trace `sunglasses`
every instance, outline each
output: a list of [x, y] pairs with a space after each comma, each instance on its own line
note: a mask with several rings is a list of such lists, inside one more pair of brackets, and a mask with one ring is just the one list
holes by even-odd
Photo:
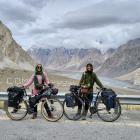
[[42, 66], [37, 66], [37, 69], [42, 69]]

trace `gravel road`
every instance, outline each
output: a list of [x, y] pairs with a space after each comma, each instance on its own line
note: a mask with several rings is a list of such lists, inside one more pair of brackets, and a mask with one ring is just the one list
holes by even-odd
[[123, 113], [119, 120], [113, 123], [107, 123], [100, 120], [97, 116], [98, 115], [94, 115], [93, 119], [89, 119], [89, 118], [85, 121], [70, 121], [68, 120], [64, 117], [58, 122], [53, 123], [45, 121], [40, 114], [36, 120], [31, 120], [30, 117], [32, 116], [27, 116], [24, 120], [20, 121], [13, 121], [6, 117], [4, 111], [0, 110], [0, 140], [140, 140], [140, 111], [123, 111]]

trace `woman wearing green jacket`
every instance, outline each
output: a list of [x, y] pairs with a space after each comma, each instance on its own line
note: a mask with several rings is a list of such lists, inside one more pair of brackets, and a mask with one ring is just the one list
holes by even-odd
[[[86, 66], [86, 71], [83, 73], [80, 81], [79, 84], [81, 87], [86, 87], [88, 89], [88, 93], [84, 94], [84, 96], [90, 100], [92, 100], [93, 96], [93, 87], [95, 82], [100, 88], [104, 88], [104, 87], [100, 81], [97, 76], [93, 71], [93, 65], [90, 63], [89, 62]], [[87, 112], [88, 114], [89, 105], [86, 101], [85, 106], [85, 110], [82, 115], [83, 120], [87, 119], [86, 118]], [[81, 113], [81, 111], [82, 107], [80, 103], [78, 105], [78, 110], [77, 115], [80, 115]], [[82, 95], [82, 90], [81, 93]]]

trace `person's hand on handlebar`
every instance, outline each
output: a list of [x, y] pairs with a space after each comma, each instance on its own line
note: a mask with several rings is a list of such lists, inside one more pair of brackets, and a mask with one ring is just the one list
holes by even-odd
[[26, 88], [23, 86], [19, 86], [19, 88], [24, 89]]
[[23, 86], [18, 87], [24, 90], [26, 89], [30, 89]]
[[104, 90], [103, 91], [107, 89], [106, 87], [101, 87], [103, 88], [97, 87], [96, 88], [96, 89], [100, 90]]

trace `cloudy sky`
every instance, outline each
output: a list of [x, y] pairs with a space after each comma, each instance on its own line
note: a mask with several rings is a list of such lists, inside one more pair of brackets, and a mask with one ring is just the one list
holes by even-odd
[[10, 28], [16, 41], [25, 49], [32, 47], [59, 47], [76, 48], [74, 47], [83, 48], [87, 48], [96, 47], [105, 50], [108, 48], [113, 47], [115, 48], [129, 40], [135, 38], [140, 37], [140, 0], [0, 0], [0, 20]]

